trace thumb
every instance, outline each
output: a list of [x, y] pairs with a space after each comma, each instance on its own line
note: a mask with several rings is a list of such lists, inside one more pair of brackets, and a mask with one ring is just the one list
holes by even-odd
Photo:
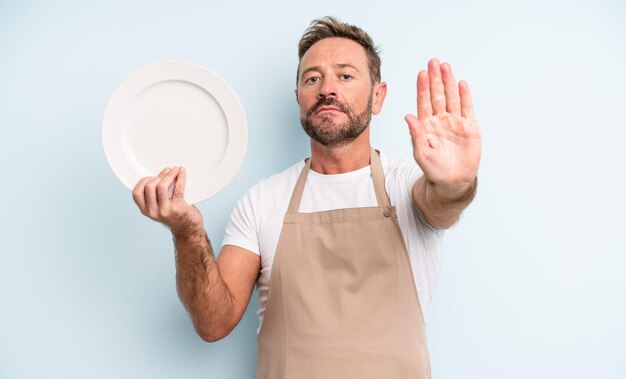
[[177, 175], [176, 182], [173, 193], [172, 199], [184, 200], [184, 194], [186, 182], [186, 171], [184, 167], [180, 167], [179, 171]]
[[428, 146], [428, 142], [426, 136], [425, 129], [420, 120], [414, 115], [409, 114], [405, 116], [405, 120], [408, 125], [414, 151], [414, 153], [420, 151]]

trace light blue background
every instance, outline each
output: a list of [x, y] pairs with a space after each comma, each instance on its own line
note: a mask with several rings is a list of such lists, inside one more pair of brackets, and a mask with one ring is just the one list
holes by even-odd
[[397, 157], [409, 157], [412, 149], [403, 115], [415, 112], [415, 76], [432, 56], [451, 62], [457, 77], [470, 82], [484, 142], [479, 195], [458, 226], [447, 233], [439, 281], [434, 296], [427, 332], [435, 378], [626, 378], [626, 265], [625, 128], [626, 7], [619, 1], [444, 1], [314, 2], [134, 1], [4, 1], [0, 1], [0, 147], [2, 190], [0, 277], [0, 378], [253, 378], [256, 349], [256, 293], [241, 324], [225, 339], [209, 345], [197, 337], [176, 295], [173, 247], [168, 230], [140, 215], [127, 189], [114, 177], [101, 150], [101, 117], [109, 96], [124, 77], [143, 65], [165, 59], [190, 60], [220, 73], [240, 97], [249, 121], [249, 148], [240, 172], [223, 192], [200, 205], [213, 246], [219, 246], [229, 213], [241, 194], [258, 180], [283, 169], [308, 154], [308, 142], [300, 126], [293, 92], [299, 37], [313, 18], [331, 14], [365, 28], [382, 48], [382, 74], [390, 89], [382, 114], [373, 119], [373, 145]]

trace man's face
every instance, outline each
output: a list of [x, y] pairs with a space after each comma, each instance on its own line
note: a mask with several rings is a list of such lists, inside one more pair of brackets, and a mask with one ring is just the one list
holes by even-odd
[[[367, 58], [364, 48], [352, 40], [341, 38], [326, 38], [314, 44], [301, 59], [296, 93], [299, 106], [301, 123], [304, 129], [312, 139], [325, 146], [336, 146], [348, 143], [357, 138], [369, 125], [372, 113], [372, 95], [374, 88], [371, 82]], [[379, 106], [374, 113], [380, 111]]]

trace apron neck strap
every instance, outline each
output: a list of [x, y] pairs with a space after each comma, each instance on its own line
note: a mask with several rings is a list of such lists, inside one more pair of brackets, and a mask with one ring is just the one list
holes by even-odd
[[[370, 161], [372, 178], [378, 206], [390, 206], [390, 201], [385, 189], [384, 173], [383, 170], [379, 155], [374, 148], [372, 148]], [[298, 213], [299, 208], [306, 181], [311, 164], [311, 158], [306, 158], [304, 166], [299, 176], [292, 194], [288, 208], [287, 213]]]
[[378, 206], [385, 206], [387, 207], [391, 206], [389, 197], [385, 189], [385, 182], [383, 169], [381, 161], [379, 155], [374, 148], [371, 148], [371, 173], [378, 204]]
[[298, 178], [296, 185], [292, 194], [290, 202], [288, 208], [287, 213], [298, 213], [300, 203], [304, 189], [305, 182], [309, 172], [311, 164], [311, 158], [306, 158], [304, 166]]

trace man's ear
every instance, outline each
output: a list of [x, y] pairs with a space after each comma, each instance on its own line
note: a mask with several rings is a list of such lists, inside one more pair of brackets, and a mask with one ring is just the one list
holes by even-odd
[[386, 82], [375, 83], [372, 95], [372, 114], [376, 115], [380, 113], [386, 96], [387, 90], [387, 86]]
[[298, 94], [298, 90], [297, 87], [294, 91], [296, 97], [296, 101], [299, 106]]

